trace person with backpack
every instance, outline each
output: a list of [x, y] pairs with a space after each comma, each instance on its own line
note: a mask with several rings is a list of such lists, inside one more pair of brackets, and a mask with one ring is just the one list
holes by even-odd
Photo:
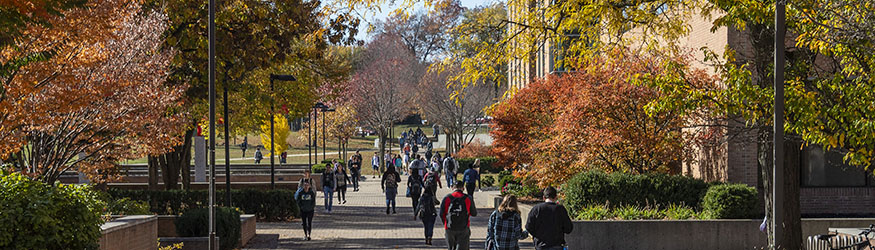
[[407, 185], [407, 196], [412, 199], [412, 206], [414, 210], [417, 208], [418, 202], [423, 190], [423, 181], [421, 175], [419, 175], [417, 171], [411, 171], [411, 172], [408, 178]]
[[451, 187], [455, 185], [456, 181], [456, 171], [458, 168], [458, 162], [452, 157], [451, 153], [448, 152], [443, 162], [443, 167], [445, 172], [446, 178], [447, 184], [448, 182], [448, 187]]
[[445, 234], [448, 245], [448, 250], [468, 250], [470, 239], [470, 216], [477, 216], [477, 210], [474, 201], [467, 195], [462, 192], [464, 187], [461, 182], [454, 185], [454, 192], [445, 196], [441, 203], [440, 216], [445, 228]]
[[428, 173], [423, 177], [423, 181], [422, 181], [424, 189], [424, 193], [425, 192], [431, 193], [434, 196], [436, 196], [436, 191], [438, 187], [442, 188], [442, 185], [440, 181], [440, 174], [432, 169], [429, 169]]
[[463, 177], [463, 181], [465, 184], [466, 190], [468, 195], [473, 199], [474, 195], [474, 190], [477, 188], [478, 184], [483, 185], [480, 182], [480, 174], [478, 170], [480, 163], [480, 159], [475, 159], [475, 160], [471, 167], [467, 169], [464, 173]]
[[315, 185], [314, 181], [311, 176], [311, 170], [309, 169], [305, 169], [304, 172], [304, 176], [303, 178], [299, 180], [298, 189], [299, 190], [301, 190], [306, 182], [311, 188], [315, 187]]
[[260, 164], [260, 162], [263, 158], [262, 152], [261, 152], [260, 148], [256, 148], [256, 151], [254, 156], [255, 164]]
[[362, 156], [359, 151], [360, 150], [356, 150], [356, 152], [352, 157], [351, 170], [354, 192], [358, 192], [359, 190], [359, 183], [361, 179], [361, 175], [362, 161], [363, 161]]
[[[342, 166], [338, 164], [334, 173], [336, 181], [336, 186], [337, 186], [336, 190], [338, 199], [338, 204], [346, 204], [346, 192], [348, 183], [350, 183], [350, 179], [346, 171]], [[337, 162], [336, 158], [333, 162]]]
[[316, 195], [311, 186], [309, 182], [303, 182], [303, 186], [297, 190], [294, 196], [296, 202], [300, 210], [302, 221], [303, 228], [305, 235], [304, 239], [309, 241], [312, 229], [312, 220], [314, 216]]
[[390, 214], [390, 206], [393, 214], [397, 212], [395, 210], [396, 206], [396, 199], [398, 183], [401, 181], [400, 176], [393, 168], [387, 168], [382, 177], [381, 186], [386, 197], [386, 214]]
[[432, 238], [434, 230], [434, 225], [437, 215], [437, 210], [435, 207], [440, 203], [434, 195], [433, 193], [425, 192], [420, 198], [418, 202], [418, 207], [416, 207], [414, 215], [414, 219], [419, 218], [423, 222], [425, 237], [425, 245], [432, 245]]
[[522, 230], [522, 225], [520, 212], [517, 203], [517, 198], [513, 195], [506, 195], [497, 210], [492, 213], [488, 221], [486, 243], [486, 250], [519, 250], [518, 240], [528, 238], [528, 232]]
[[331, 213], [333, 204], [333, 197], [334, 191], [337, 186], [336, 178], [334, 172], [335, 174], [335, 169], [331, 166], [327, 166], [327, 169], [323, 172], [322, 176], [322, 180], [324, 200], [325, 213]]
[[531, 234], [534, 240], [536, 250], [563, 250], [565, 243], [564, 235], [571, 233], [573, 229], [573, 225], [567, 211], [564, 206], [557, 203], [557, 190], [552, 187], [548, 187], [543, 190], [545, 202], [534, 206], [529, 212], [526, 226], [526, 230]]

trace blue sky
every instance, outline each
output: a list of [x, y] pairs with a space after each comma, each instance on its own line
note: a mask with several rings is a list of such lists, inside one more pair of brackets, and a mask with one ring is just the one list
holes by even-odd
[[[367, 30], [370, 23], [374, 23], [378, 20], [385, 20], [391, 12], [398, 8], [398, 4], [394, 5], [390, 5], [389, 3], [382, 5], [380, 13], [372, 13], [371, 15], [365, 16], [365, 20], [363, 20], [359, 27], [359, 32], [356, 37], [357, 39], [366, 41], [366, 42], [370, 40]], [[463, 7], [472, 8], [483, 5], [495, 2], [497, 0], [460, 0]], [[411, 12], [411, 13], [424, 8], [421, 3], [416, 5], [416, 10]], [[401, 2], [400, 0], [396, 0], [396, 2]]]

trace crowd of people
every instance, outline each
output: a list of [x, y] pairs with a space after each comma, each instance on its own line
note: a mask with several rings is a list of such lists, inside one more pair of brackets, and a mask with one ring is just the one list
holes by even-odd
[[[444, 158], [439, 153], [429, 157], [423, 156], [411, 151], [408, 157], [405, 146], [398, 154], [384, 154], [385, 170], [380, 176], [380, 185], [385, 197], [385, 214], [397, 214], [396, 198], [401, 190], [412, 202], [413, 218], [421, 221], [424, 229], [425, 245], [432, 245], [435, 225], [439, 218], [445, 232], [445, 236], [449, 250], [466, 250], [470, 248], [470, 216], [478, 216], [474, 196], [475, 192], [479, 192], [480, 180], [479, 161], [475, 161], [471, 167], [464, 171], [460, 180], [457, 174], [460, 165], [449, 152]], [[572, 225], [566, 209], [556, 202], [557, 192], [555, 188], [549, 187], [543, 191], [545, 202], [534, 206], [528, 215], [527, 224], [523, 227], [517, 199], [513, 194], [505, 196], [499, 207], [489, 217], [487, 227], [486, 250], [519, 250], [519, 241], [532, 235], [537, 250], [563, 250], [565, 244], [564, 235], [572, 231]], [[359, 151], [349, 158], [347, 167], [335, 161], [322, 175], [322, 185], [325, 213], [331, 213], [333, 208], [333, 198], [336, 193], [338, 205], [346, 203], [346, 188], [351, 185], [354, 192], [358, 192], [361, 175], [362, 156]], [[295, 195], [295, 199], [300, 208], [305, 240], [310, 240], [315, 204], [314, 182], [308, 169], [299, 183], [299, 188]], [[380, 155], [375, 153], [371, 162], [375, 172], [379, 172]], [[445, 187], [452, 190], [439, 200], [438, 191]], [[406, 188], [401, 189], [402, 176], [407, 176]]]

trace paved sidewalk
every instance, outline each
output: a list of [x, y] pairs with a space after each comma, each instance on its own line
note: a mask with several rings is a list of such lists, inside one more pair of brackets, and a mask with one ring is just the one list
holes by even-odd
[[[360, 192], [348, 192], [347, 204], [338, 205], [336, 196], [332, 214], [324, 213], [322, 194], [318, 194], [316, 213], [313, 224], [312, 241], [304, 241], [302, 227], [299, 220], [283, 223], [273, 223], [257, 222], [257, 236], [251, 240], [245, 249], [446, 249], [444, 230], [438, 217], [435, 227], [433, 246], [424, 245], [424, 233], [421, 221], [413, 219], [411, 204], [411, 199], [404, 196], [406, 191], [406, 176], [401, 175], [404, 180], [399, 186], [399, 194], [397, 198], [397, 214], [385, 215], [385, 198], [380, 189], [379, 180], [369, 179], [363, 182]], [[472, 217], [471, 249], [483, 249], [488, 218], [492, 211], [492, 202], [491, 197], [496, 191], [474, 193], [478, 209], [478, 217]], [[520, 241], [522, 249], [533, 249], [531, 238]], [[440, 197], [448, 193], [450, 189], [444, 188], [437, 191]]]

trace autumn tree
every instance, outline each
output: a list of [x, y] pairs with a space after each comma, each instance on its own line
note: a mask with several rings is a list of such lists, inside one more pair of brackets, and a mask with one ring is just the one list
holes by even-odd
[[[354, 41], [358, 21], [349, 14], [321, 8], [320, 2], [304, 0], [286, 1], [234, 0], [218, 2], [216, 18], [217, 62], [217, 85], [229, 107], [230, 117], [222, 117], [230, 126], [228, 133], [244, 133], [258, 131], [262, 121], [271, 119], [274, 114], [289, 114], [295, 117], [301, 117], [315, 100], [315, 88], [335, 76], [336, 69], [330, 60], [334, 58], [325, 54], [329, 44], [348, 44]], [[181, 175], [184, 187], [189, 183], [191, 135], [195, 124], [206, 116], [207, 106], [207, 40], [207, 3], [183, 0], [149, 0], [147, 6], [164, 12], [169, 17], [170, 27], [164, 34], [165, 46], [173, 48], [180, 52], [174, 57], [168, 81], [174, 85], [186, 85], [186, 104], [191, 114], [186, 132], [177, 135], [184, 143], [176, 147], [171, 153], [151, 156], [149, 160], [151, 172], [157, 174], [157, 167], [169, 175]], [[299, 81], [293, 82], [278, 82], [271, 87], [268, 80], [268, 74], [294, 74]], [[165, 179], [166, 187], [176, 188], [176, 179]], [[271, 102], [276, 106], [275, 113], [270, 112]], [[325, 16], [325, 10], [335, 14]]]
[[447, 137], [447, 151], [456, 152], [474, 139], [478, 125], [474, 123], [476, 119], [485, 116], [485, 109], [495, 102], [490, 86], [481, 84], [470, 88], [461, 89], [460, 85], [451, 83], [449, 79], [452, 71], [432, 71], [423, 76], [418, 85], [418, 92], [414, 102], [426, 119], [440, 125]]
[[[398, 120], [406, 111], [414, 92], [415, 86], [424, 69], [415, 56], [407, 51], [398, 37], [382, 34], [367, 44], [361, 60], [361, 66], [350, 79], [348, 91], [351, 105], [357, 112], [359, 120], [366, 125], [376, 129], [380, 141], [379, 150], [381, 155], [385, 154], [389, 127], [393, 121]], [[385, 164], [380, 163], [381, 171]]]
[[447, 30], [452, 29], [456, 24], [464, 9], [458, 0], [451, 0], [444, 2], [431, 11], [420, 11], [411, 15], [403, 13], [398, 13], [386, 19], [385, 22], [379, 24], [379, 33], [387, 34], [398, 37], [404, 44], [410, 52], [414, 54], [417, 59], [422, 62], [428, 62], [437, 59], [436, 57], [440, 55], [449, 49], [450, 37], [446, 35]]
[[[15, 48], [19, 45], [16, 41], [24, 38], [23, 33], [33, 26], [44, 26], [48, 25], [51, 18], [61, 15], [65, 11], [75, 7], [81, 7], [85, 4], [86, 0], [43, 0], [39, 1], [29, 0], [5, 0], [0, 2], [0, 49]], [[29, 63], [35, 61], [45, 60], [51, 57], [51, 53], [37, 51], [26, 54], [18, 54], [14, 56], [10, 54], [6, 54], [0, 57], [0, 77], [8, 77], [12, 72]]]
[[511, 98], [497, 105], [493, 113], [495, 125], [492, 134], [495, 139], [494, 150], [504, 166], [516, 168], [518, 175], [531, 177], [542, 185], [555, 185], [563, 182], [575, 174], [587, 169], [636, 173], [677, 173], [680, 162], [688, 155], [685, 149], [688, 142], [680, 130], [685, 124], [684, 117], [672, 111], [649, 113], [646, 106], [662, 95], [659, 91], [639, 84], [640, 76], [661, 76], [661, 80], [684, 81], [694, 85], [714, 85], [717, 80], [702, 71], [686, 68], [688, 58], [657, 55], [636, 55], [626, 51], [616, 51], [586, 63], [579, 71], [536, 81], [521, 89]]
[[3, 50], [4, 55], [24, 54], [50, 50], [53, 56], [43, 61], [32, 62], [14, 71], [5, 80], [9, 99], [3, 103], [3, 115], [23, 120], [11, 133], [4, 132], [10, 145], [22, 147], [10, 158], [19, 168], [45, 183], [52, 183], [65, 171], [74, 170], [84, 173], [99, 181], [113, 175], [120, 160], [135, 159], [149, 154], [165, 152], [179, 141], [170, 135], [177, 133], [180, 125], [180, 100], [182, 88], [164, 86], [168, 63], [172, 53], [161, 48], [162, 39], [159, 32], [167, 28], [166, 17], [159, 12], [142, 11], [139, 4], [124, 0], [102, 0], [90, 2], [81, 8], [73, 8], [58, 16], [47, 19], [48, 26], [28, 26], [15, 50]]
[[[271, 136], [270, 120], [264, 121], [260, 127], [261, 131], [260, 136], [261, 142], [264, 146], [268, 155], [271, 157], [276, 157], [269, 152], [274, 152], [276, 155], [286, 151], [288, 147], [288, 143], [286, 141], [289, 135], [289, 123], [285, 116], [281, 115], [275, 115], [274, 119], [273, 138]], [[271, 139], [273, 139], [275, 150], [272, 150]]]

